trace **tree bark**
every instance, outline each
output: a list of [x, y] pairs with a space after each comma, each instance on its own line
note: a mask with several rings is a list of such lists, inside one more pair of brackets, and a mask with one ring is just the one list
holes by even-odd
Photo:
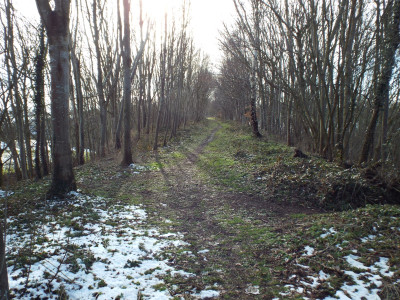
[[122, 160], [121, 165], [125, 166], [129, 165], [133, 162], [132, 158], [131, 143], [131, 66], [132, 62], [131, 58], [130, 37], [130, 22], [129, 18], [130, 14], [130, 0], [123, 0], [124, 12], [124, 30], [123, 53], [123, 72], [124, 76], [123, 81], [123, 93], [124, 135], [124, 139], [123, 156]]
[[[251, 73], [250, 83], [251, 87], [250, 106], [251, 112], [250, 110], [251, 116], [251, 123], [253, 134], [254, 136], [258, 138], [262, 137], [261, 133], [259, 132], [257, 116], [256, 101], [257, 88], [256, 87], [256, 73], [254, 69], [255, 68], [252, 68]], [[253, 64], [255, 65], [255, 58]]]
[[371, 147], [373, 143], [374, 136], [379, 115], [379, 113], [382, 107], [389, 88], [390, 81], [392, 76], [393, 68], [395, 64], [395, 55], [400, 41], [399, 37], [400, 31], [399, 27], [400, 23], [400, 0], [396, 0], [392, 2], [392, 7], [386, 7], [393, 10], [387, 17], [390, 18], [390, 23], [386, 29], [385, 36], [383, 55], [382, 57], [383, 63], [374, 97], [374, 105], [371, 119], [367, 128], [359, 161], [359, 164], [367, 162]]
[[53, 162], [53, 170], [51, 187], [48, 193], [48, 197], [63, 196], [67, 193], [76, 189], [76, 185], [72, 165], [72, 153], [70, 143], [69, 112], [69, 77], [70, 73], [69, 52], [69, 20], [70, 0], [60, 1], [55, 1], [55, 9], [52, 10], [48, 0], [36, 0], [36, 2], [41, 19], [46, 29], [49, 43], [51, 86], [51, 107], [53, 134], [52, 156]]
[[40, 153], [41, 147], [42, 137], [45, 133], [41, 131], [42, 129], [41, 123], [44, 122], [42, 114], [43, 109], [42, 106], [44, 103], [44, 74], [45, 54], [44, 31], [43, 25], [41, 26], [40, 33], [40, 37], [39, 48], [36, 57], [35, 82], [35, 95], [34, 99], [35, 105], [35, 118], [36, 136], [35, 159], [34, 157], [35, 165], [35, 170], [36, 178], [38, 179], [42, 178], [41, 166], [40, 159]]
[[93, 0], [93, 17], [94, 39], [97, 61], [97, 79], [96, 86], [99, 99], [100, 115], [100, 156], [104, 158], [106, 151], [106, 143], [107, 121], [107, 109], [106, 105], [107, 105], [104, 94], [103, 77], [101, 55], [99, 37], [99, 28], [97, 22], [97, 0]]
[[85, 161], [84, 154], [85, 150], [84, 127], [84, 122], [83, 101], [83, 95], [81, 83], [80, 61], [78, 59], [77, 64], [77, 75], [76, 73], [77, 79], [77, 87], [76, 85], [77, 91], [77, 104], [78, 108], [79, 128], [79, 140], [78, 159], [78, 163], [79, 165], [83, 165]]
[[0, 223], [0, 299], [9, 299], [9, 285], [8, 280], [7, 267], [5, 255], [5, 244], [4, 239], [3, 224]]
[[40, 156], [42, 167], [43, 174], [41, 175], [45, 176], [49, 175], [49, 161], [47, 144], [46, 129], [46, 111], [45, 107], [44, 98], [42, 99], [41, 110], [41, 122], [40, 127], [41, 125], [41, 131], [40, 152]]
[[157, 116], [156, 126], [155, 133], [155, 137], [154, 141], [153, 150], [157, 150], [158, 148], [158, 137], [161, 123], [161, 119], [164, 108], [165, 96], [165, 90], [166, 72], [166, 68], [167, 36], [167, 15], [165, 15], [165, 26], [164, 39], [164, 43], [162, 55], [162, 61], [160, 62], [161, 66], [161, 77], [160, 79], [161, 83], [161, 87], [159, 104], [159, 108]]
[[19, 150], [20, 164], [21, 169], [22, 173], [22, 179], [27, 179], [28, 175], [26, 159], [26, 150], [24, 142], [24, 133], [23, 114], [23, 110], [21, 97], [19, 93], [18, 84], [19, 79], [17, 75], [18, 73], [16, 59], [14, 49], [14, 39], [12, 13], [11, 15], [12, 9], [11, 1], [7, 0], [6, 10], [7, 20], [6, 50], [7, 52], [6, 59], [6, 63], [8, 71], [9, 81], [11, 85], [10, 94], [12, 99], [14, 95], [15, 105], [12, 104], [13, 111], [16, 121], [17, 134]]

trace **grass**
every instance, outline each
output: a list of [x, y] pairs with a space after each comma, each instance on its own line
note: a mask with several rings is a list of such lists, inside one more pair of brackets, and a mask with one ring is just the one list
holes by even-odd
[[[106, 197], [118, 211], [123, 211], [126, 204], [144, 206], [148, 215], [149, 228], [156, 225], [161, 233], [182, 232], [186, 243], [183, 247], [165, 249], [159, 256], [174, 265], [197, 276], [187, 278], [163, 274], [164, 283], [153, 287], [159, 291], [168, 290], [177, 299], [191, 290], [221, 289], [221, 298], [232, 299], [255, 298], [301, 299], [305, 296], [320, 299], [334, 295], [345, 283], [353, 284], [355, 280], [344, 271], [364, 272], [349, 265], [346, 259], [349, 255], [358, 255], [357, 261], [367, 266], [375, 266], [381, 257], [388, 259], [387, 265], [392, 276], [382, 276], [381, 296], [389, 298], [399, 292], [400, 268], [399, 248], [400, 244], [400, 206], [372, 204], [380, 192], [372, 189], [357, 168], [346, 170], [335, 164], [313, 156], [307, 159], [293, 158], [293, 149], [284, 145], [252, 137], [250, 129], [231, 122], [207, 120], [201, 124], [186, 128], [167, 146], [156, 152], [137, 152], [137, 164], [147, 168], [135, 174], [129, 169], [120, 168], [117, 161], [96, 161], [76, 169], [77, 184], [85, 193]], [[47, 189], [48, 181], [22, 183], [16, 193], [9, 197], [11, 213], [23, 210], [19, 203], [34, 203]], [[100, 217], [89, 208], [83, 207], [63, 218], [62, 211], [54, 211], [62, 223], [75, 229], [74, 234], [80, 234], [81, 226], [73, 220], [83, 216], [94, 225]], [[72, 267], [81, 267], [73, 261], [82, 261], [87, 269], [95, 262], [90, 255], [71, 248], [75, 254], [70, 257]], [[22, 265], [33, 259], [28, 251], [21, 251], [19, 255], [9, 258]], [[308, 285], [321, 271], [330, 276], [312, 289]], [[21, 225], [32, 222], [41, 216], [20, 215]], [[259, 287], [260, 295], [248, 295], [244, 290], [250, 285]], [[125, 268], [135, 268], [141, 264], [138, 260], [127, 261]], [[306, 246], [314, 248], [312, 255], [306, 255]], [[204, 143], [215, 132], [214, 138], [209, 144]], [[156, 273], [157, 269], [149, 269], [146, 274]], [[143, 145], [137, 149], [147, 149]], [[108, 225], [116, 227], [111, 221]]]
[[[374, 265], [377, 255], [389, 258], [389, 264], [394, 272], [400, 267], [397, 256], [392, 253], [398, 249], [399, 240], [390, 238], [400, 226], [398, 215], [399, 208], [395, 206], [368, 205], [364, 208], [352, 210], [352, 203], [343, 203], [339, 201], [332, 203], [329, 197], [335, 184], [343, 183], [349, 185], [356, 183], [361, 186], [367, 184], [362, 178], [358, 170], [345, 170], [333, 163], [329, 163], [318, 157], [310, 157], [308, 160], [293, 158], [293, 150], [289, 147], [264, 140], [255, 140], [247, 129], [232, 123], [222, 123], [221, 129], [217, 132], [215, 138], [205, 149], [197, 163], [203, 181], [214, 185], [220, 190], [238, 193], [249, 193], [266, 196], [273, 190], [272, 200], [304, 206], [321, 207], [331, 210], [349, 210], [344, 212], [318, 215], [311, 215], [300, 212], [291, 214], [291, 229], [272, 228], [256, 218], [250, 218], [246, 210], [232, 211], [228, 206], [215, 216], [226, 234], [219, 237], [221, 244], [233, 249], [254, 284], [265, 286], [262, 290], [264, 295], [279, 296], [282, 291], [282, 281], [290, 282], [286, 274], [302, 272], [304, 277], [314, 275], [321, 271], [327, 272], [330, 276], [313, 295], [321, 297], [334, 294], [345, 282], [351, 283], [352, 279], [337, 270], [349, 269], [344, 257], [356, 251], [366, 265]], [[379, 220], [378, 238], [362, 243], [361, 239], [374, 233], [375, 220]], [[317, 253], [310, 258], [303, 256], [304, 248], [311, 244]], [[305, 271], [289, 265], [295, 261], [309, 266], [311, 270]], [[335, 228], [336, 233], [320, 238], [330, 228]], [[302, 299], [301, 295], [290, 293], [289, 299]], [[227, 274], [231, 266], [228, 264], [220, 266]], [[234, 293], [228, 291], [226, 295], [229, 299]], [[393, 278], [399, 278], [400, 274], [396, 271]], [[222, 281], [227, 285], [229, 280]]]
[[268, 141], [267, 138], [255, 139], [246, 127], [233, 123], [226, 122], [221, 124], [221, 129], [217, 133], [215, 139], [207, 146], [198, 163], [200, 169], [205, 179], [217, 185], [239, 192], [251, 192], [261, 194], [277, 200], [282, 199], [293, 203], [300, 202], [307, 206], [311, 206], [331, 210], [346, 210], [386, 201], [387, 195], [386, 190], [373, 184], [364, 177], [361, 170], [356, 168], [344, 169], [338, 165], [312, 155], [305, 159], [293, 157], [293, 148], [277, 143]]

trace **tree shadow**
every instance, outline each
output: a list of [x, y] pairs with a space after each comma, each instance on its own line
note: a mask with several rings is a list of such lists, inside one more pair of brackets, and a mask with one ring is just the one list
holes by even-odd
[[166, 172], [160, 159], [159, 153], [156, 150], [155, 157], [157, 165], [163, 177], [165, 182], [168, 186], [172, 186], [168, 173]]

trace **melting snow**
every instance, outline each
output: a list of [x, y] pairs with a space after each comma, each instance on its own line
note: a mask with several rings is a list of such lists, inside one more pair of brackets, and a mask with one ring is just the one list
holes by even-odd
[[3, 198], [11, 195], [14, 193], [11, 191], [6, 191], [0, 190], [0, 198]]
[[331, 228], [327, 230], [328, 229], [323, 228], [323, 230], [327, 231], [319, 236], [322, 238], [325, 238], [330, 235], [338, 233], [334, 230], [334, 229], [332, 226]]
[[[57, 294], [62, 288], [71, 299], [136, 299], [139, 292], [146, 299], [168, 299], [172, 298], [168, 291], [154, 287], [164, 283], [159, 277], [166, 274], [185, 276], [193, 275], [167, 265], [167, 260], [158, 258], [165, 248], [176, 247], [186, 244], [180, 240], [183, 235], [174, 233], [161, 235], [157, 228], [145, 228], [145, 222], [147, 215], [145, 211], [134, 205], [110, 205], [105, 198], [92, 198], [75, 192], [70, 194], [72, 201], [48, 205], [54, 209], [64, 205], [70, 205], [70, 209], [62, 212], [63, 216], [48, 215], [40, 221], [31, 222], [27, 221], [30, 214], [44, 216], [48, 207], [9, 218], [7, 237], [7, 257], [12, 257], [8, 267], [10, 288], [17, 299], [31, 299], [38, 298], [57, 299]], [[202, 298], [219, 296], [219, 292], [207, 290], [193, 296]], [[30, 268], [25, 260], [22, 264], [17, 263], [22, 252], [32, 262]], [[29, 277], [26, 293], [22, 295], [27, 281], [27, 272]], [[85, 215], [79, 215], [76, 211], [85, 211]], [[26, 252], [30, 248], [32, 253]]]
[[294, 264], [296, 265], [306, 269], [309, 269], [310, 267], [305, 265], [299, 264]]
[[280, 295], [285, 296], [287, 296], [291, 294], [292, 292], [303, 293], [304, 289], [305, 288], [300, 287], [297, 287], [297, 288], [292, 285], [288, 284], [289, 285], [285, 285], [285, 288], [289, 290], [286, 292], [281, 292]]
[[197, 254], [204, 254], [209, 252], [211, 250], [205, 249], [197, 252], [199, 253]]
[[320, 270], [319, 274], [319, 278], [323, 280], [325, 280], [329, 279], [330, 275], [329, 275], [325, 273], [321, 270]]
[[309, 256], [313, 255], [313, 254], [315, 250], [315, 249], [309, 246], [305, 246], [304, 251], [306, 252], [302, 255], [305, 256]]
[[380, 299], [379, 294], [378, 296], [379, 289], [375, 288], [371, 288], [371, 284], [374, 284], [378, 288], [382, 286], [382, 276], [390, 277], [394, 275], [394, 272], [389, 271], [388, 258], [381, 257], [374, 265], [368, 267], [358, 261], [359, 257], [354, 255], [349, 255], [345, 257], [350, 266], [365, 271], [360, 273], [356, 273], [352, 271], [344, 271], [344, 273], [352, 278], [355, 284], [351, 285], [346, 283], [342, 286], [340, 290], [336, 292], [335, 297], [327, 297], [323, 300], [334, 300], [341, 299], [339, 300], [360, 299]]
[[361, 257], [354, 255], [349, 255], [345, 257], [346, 260], [350, 266], [360, 269], [365, 270], [370, 269], [360, 262], [356, 261]]
[[365, 243], [369, 241], [371, 241], [375, 239], [376, 237], [376, 235], [369, 235], [369, 236], [362, 238], [361, 239], [362, 242]]
[[377, 267], [380, 269], [380, 272], [382, 276], [392, 277], [394, 274], [394, 272], [390, 271], [389, 270], [389, 264], [388, 266], [389, 259], [384, 257], [380, 257], [380, 258], [379, 262], [376, 262], [375, 265]]
[[137, 174], [138, 173], [140, 173], [136, 171], [139, 171], [143, 171], [148, 170], [148, 168], [144, 166], [138, 165], [133, 163], [129, 165], [129, 169], [130, 168], [134, 170], [135, 170]]
[[193, 294], [192, 296], [196, 298], [204, 299], [209, 298], [219, 297], [220, 293], [218, 291], [212, 290], [204, 290], [197, 294]]
[[259, 286], [248, 285], [246, 289], [245, 288], [245, 293], [248, 294], [254, 295], [258, 295], [260, 294], [259, 287]]
[[[360, 257], [353, 254], [351, 254], [344, 257], [344, 258], [350, 267], [358, 269], [357, 273], [349, 270], [343, 270], [344, 274], [348, 275], [353, 280], [345, 282], [341, 288], [337, 291], [333, 297], [329, 296], [322, 300], [332, 300], [371, 299], [380, 299], [378, 293], [383, 284], [383, 277], [392, 277], [395, 273], [389, 269], [389, 259], [384, 257], [380, 257], [377, 262], [370, 266], [365, 265], [359, 261]], [[297, 279], [296, 275], [289, 276], [289, 280], [294, 280], [301, 286], [296, 286], [292, 284], [285, 285], [286, 291], [279, 294], [285, 298], [295, 293], [302, 294], [308, 291], [316, 289], [324, 282], [326, 282], [331, 276], [322, 270], [320, 270], [318, 274]], [[296, 265], [305, 269], [311, 270], [312, 269], [308, 266], [297, 264]], [[307, 246], [304, 250], [308, 253], [312, 251]], [[304, 299], [308, 299], [306, 296]]]
[[321, 283], [322, 282], [327, 280], [330, 276], [321, 270], [317, 276], [307, 276], [309, 282], [304, 281], [300, 281], [303, 285], [308, 286], [312, 288], [314, 288], [318, 287]]
[[[381, 299], [378, 295], [378, 289], [374, 289], [370, 290], [367, 288], [370, 286], [370, 282], [366, 282], [360, 279], [359, 278], [365, 274], [357, 274], [351, 271], [345, 271], [345, 274], [351, 276], [355, 283], [355, 285], [349, 285], [346, 283], [342, 286], [341, 290], [337, 291], [335, 295], [335, 298], [330, 296], [325, 298], [324, 300], [334, 300], [341, 299], [339, 300], [361, 299]], [[344, 290], [346, 293], [345, 295]]]
[[343, 250], [343, 246], [342, 248], [340, 244], [336, 244], [336, 246], [339, 250]]

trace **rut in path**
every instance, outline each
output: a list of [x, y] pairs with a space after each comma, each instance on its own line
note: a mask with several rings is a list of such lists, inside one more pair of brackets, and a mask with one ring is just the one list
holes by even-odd
[[[213, 174], [204, 175], [197, 165], [202, 153], [209, 150], [205, 147], [217, 137], [218, 127], [192, 151], [185, 152], [186, 158], [174, 165], [166, 167], [161, 167], [160, 172], [153, 172], [147, 179], [149, 185], [156, 184], [162, 184], [164, 189], [149, 192], [144, 195], [150, 203], [153, 203], [161, 216], [178, 220], [178, 224], [174, 229], [184, 234], [184, 240], [190, 244], [190, 248], [193, 253], [203, 250], [209, 250], [206, 261], [200, 254], [194, 267], [182, 265], [178, 267], [187, 267], [197, 269], [196, 273], [200, 274], [205, 270], [221, 268], [225, 270], [224, 277], [224, 285], [226, 289], [240, 294], [244, 291], [246, 286], [251, 280], [248, 268], [244, 266], [240, 253], [246, 250], [248, 243], [247, 239], [240, 240], [221, 223], [221, 216], [228, 219], [236, 216], [242, 219], [260, 220], [272, 230], [280, 231], [293, 225], [289, 217], [291, 213], [304, 212], [304, 208], [288, 207], [275, 203], [267, 201], [260, 196], [251, 194], [231, 191], [227, 188], [216, 186], [208, 182], [207, 177]], [[158, 158], [159, 166], [163, 166], [162, 161]], [[231, 243], [234, 237], [235, 242]]]
[[[214, 186], [201, 177], [199, 168], [196, 164], [207, 145], [213, 141], [220, 127], [216, 127], [211, 133], [194, 151], [185, 153], [186, 159], [174, 166], [160, 169], [163, 178], [156, 178], [153, 180], [163, 180], [168, 186], [168, 197], [159, 200], [171, 206], [175, 210], [186, 213], [181, 215], [190, 222], [191, 220], [198, 221], [202, 220], [208, 223], [212, 221], [212, 217], [221, 206], [226, 205], [236, 211], [240, 210], [245, 211], [245, 214], [261, 220], [265, 222], [271, 222], [271, 226], [277, 221], [282, 224], [281, 219], [289, 216], [295, 213], [304, 213], [309, 214], [315, 213], [315, 209], [310, 209], [293, 205], [288, 206], [283, 203], [278, 203], [265, 199], [261, 196], [250, 193], [238, 192], [229, 191], [229, 188], [223, 188]], [[213, 177], [212, 173], [207, 176]], [[278, 216], [279, 220], [276, 220]]]

